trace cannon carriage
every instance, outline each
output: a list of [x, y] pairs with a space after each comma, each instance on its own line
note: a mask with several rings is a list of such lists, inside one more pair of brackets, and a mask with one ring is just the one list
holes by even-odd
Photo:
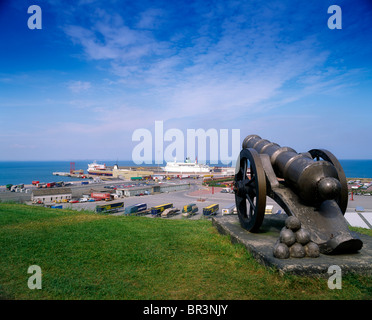
[[350, 232], [344, 216], [348, 201], [348, 192], [346, 179], [343, 169], [336, 157], [329, 151], [322, 149], [314, 149], [304, 153], [297, 153], [293, 148], [283, 147], [262, 138], [257, 135], [250, 135], [245, 138], [236, 165], [234, 184], [235, 200], [241, 226], [251, 232], [259, 232], [265, 215], [266, 197], [268, 196], [280, 205], [289, 216], [296, 216], [304, 227], [310, 232], [312, 241], [318, 245], [322, 253], [331, 254], [355, 252], [361, 249], [363, 242]]

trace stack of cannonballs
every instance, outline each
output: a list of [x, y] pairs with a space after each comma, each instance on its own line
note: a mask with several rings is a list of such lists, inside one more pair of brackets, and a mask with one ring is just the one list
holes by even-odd
[[314, 258], [319, 256], [319, 249], [318, 245], [310, 240], [310, 232], [307, 230], [301, 227], [301, 222], [297, 217], [291, 216], [286, 219], [285, 223], [285, 227], [281, 230], [279, 238], [277, 242], [274, 247], [273, 253], [276, 258], [282, 259], [286, 259], [290, 257], [297, 258], [309, 257]]

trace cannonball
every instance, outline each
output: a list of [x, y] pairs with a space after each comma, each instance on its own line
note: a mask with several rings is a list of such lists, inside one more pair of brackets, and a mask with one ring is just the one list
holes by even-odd
[[290, 255], [288, 246], [283, 243], [278, 243], [274, 246], [273, 253], [274, 257], [278, 258], [279, 259], [285, 259], [289, 258]]
[[283, 228], [280, 233], [279, 238], [280, 242], [285, 244], [288, 246], [290, 246], [295, 243], [296, 239], [295, 235], [292, 230], [285, 228], [285, 229]]
[[301, 244], [296, 242], [289, 248], [291, 258], [292, 257], [297, 258], [301, 258], [305, 257], [305, 250], [304, 248]]
[[285, 224], [287, 228], [293, 230], [291, 231], [296, 231], [300, 229], [301, 228], [301, 224], [300, 220], [296, 217], [295, 216], [291, 216], [286, 219]]
[[320, 253], [319, 246], [315, 243], [310, 241], [309, 243], [304, 246], [305, 251], [306, 255], [307, 256], [313, 258], [319, 257]]
[[306, 245], [310, 240], [310, 233], [307, 229], [301, 228], [295, 233], [296, 237], [296, 241], [301, 244], [304, 245]]

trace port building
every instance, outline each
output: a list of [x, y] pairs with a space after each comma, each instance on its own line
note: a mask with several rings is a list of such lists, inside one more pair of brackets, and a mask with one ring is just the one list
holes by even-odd
[[130, 180], [133, 177], [144, 177], [151, 176], [155, 173], [153, 171], [147, 170], [137, 170], [124, 168], [120, 168], [116, 165], [115, 165], [112, 170], [112, 177], [114, 178], [118, 178], [126, 180]]
[[42, 189], [34, 190], [32, 193], [31, 197], [31, 201], [38, 202], [36, 201], [47, 202], [52, 202], [55, 200], [71, 200], [72, 196], [72, 193], [71, 188], [55, 188], [47, 189]]
[[116, 189], [116, 193], [119, 197], [123, 197], [123, 196], [127, 197], [139, 195], [144, 194], [165, 193], [167, 192], [178, 191], [187, 190], [191, 187], [189, 183], [174, 184], [170, 184], [166, 183], [168, 184], [151, 185], [134, 187], [130, 188], [120, 188]]

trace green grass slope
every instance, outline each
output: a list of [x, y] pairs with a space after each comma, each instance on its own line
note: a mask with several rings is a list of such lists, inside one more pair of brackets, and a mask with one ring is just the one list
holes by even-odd
[[[319, 299], [372, 299], [371, 277], [351, 275], [345, 275], [342, 280], [342, 290], [329, 290], [326, 278], [318, 278], [291, 276], [283, 276], [258, 264], [241, 245], [232, 245], [228, 237], [219, 235], [209, 220], [174, 220], [119, 216], [98, 215], [92, 212], [79, 212], [68, 210], [58, 210], [14, 204], [0, 204], [0, 299], [7, 299], [152, 299]], [[27, 272], [29, 265], [39, 265], [42, 271], [42, 289], [29, 290], [27, 283], [30, 276]]]

